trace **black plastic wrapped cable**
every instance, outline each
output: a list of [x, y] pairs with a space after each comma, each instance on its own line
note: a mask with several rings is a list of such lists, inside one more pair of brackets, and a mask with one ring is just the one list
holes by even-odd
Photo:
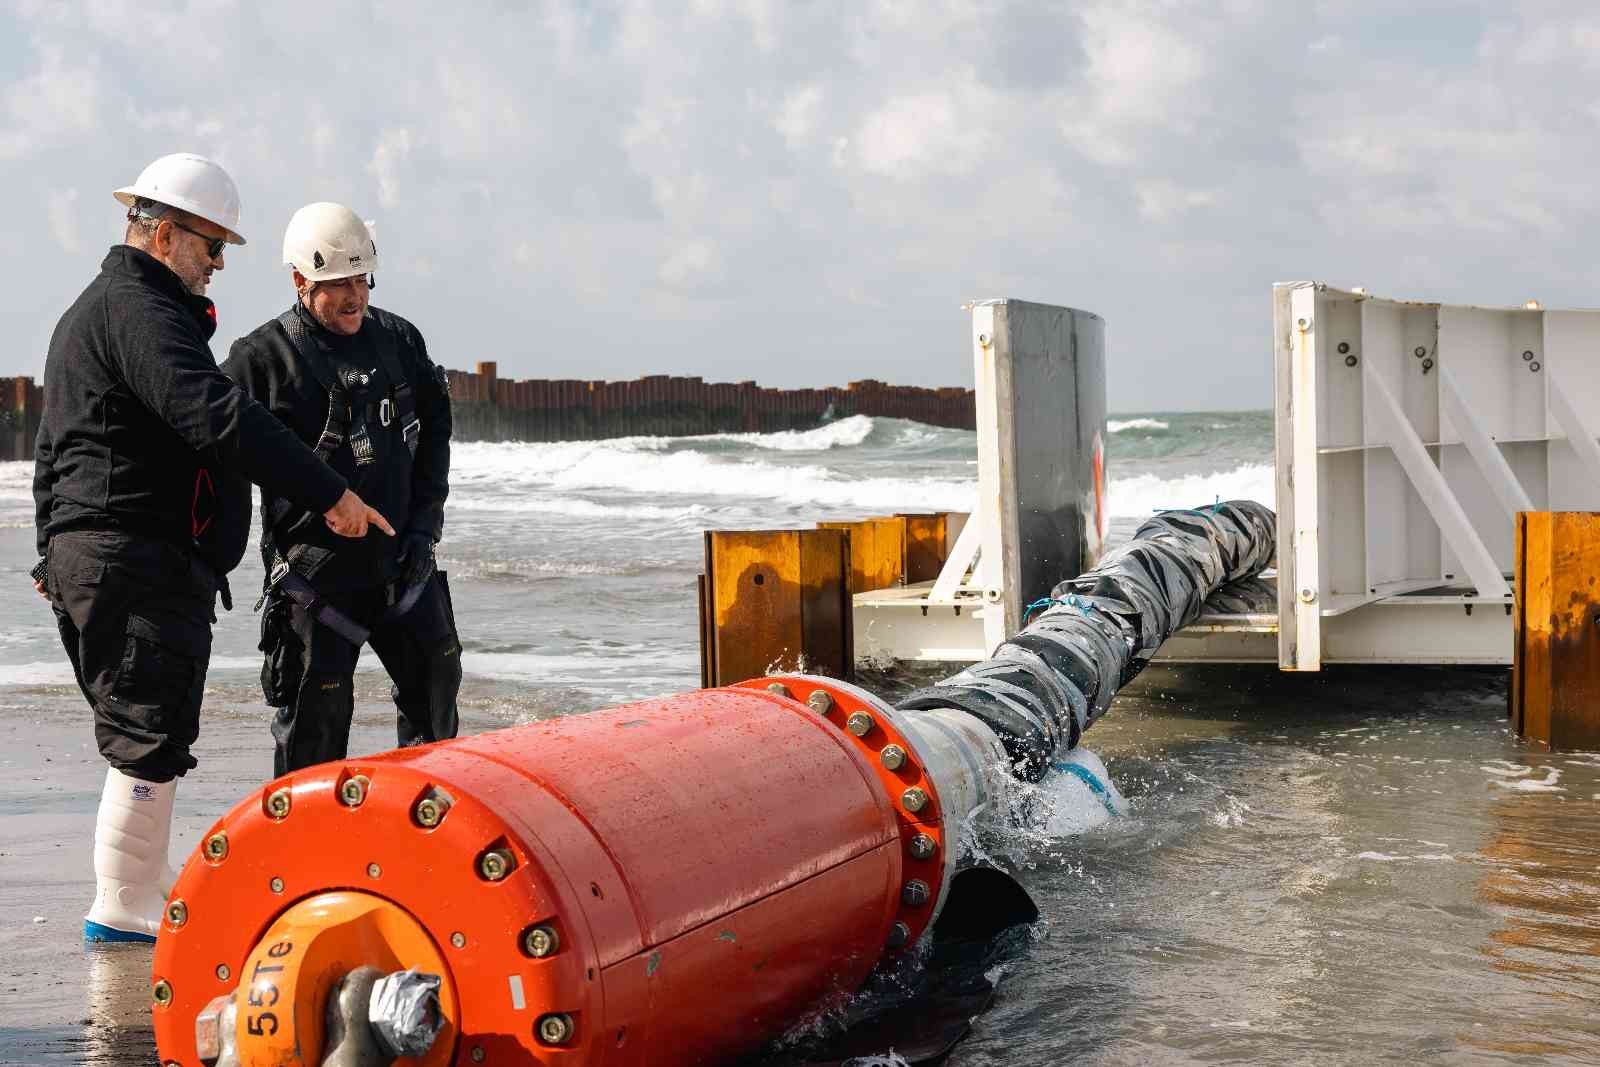
[[[1019, 633], [1001, 644], [991, 659], [975, 665], [934, 686], [915, 691], [897, 704], [901, 709], [958, 708], [979, 718], [1000, 737], [1019, 777], [1035, 782], [1044, 775], [1056, 753], [1076, 746], [1083, 731], [1103, 714], [1118, 690], [1140, 672], [1169, 636], [1200, 618], [1209, 599], [1232, 584], [1254, 581], [1275, 557], [1275, 518], [1271, 510], [1254, 501], [1234, 501], [1192, 510], [1165, 512], [1141, 524], [1131, 540], [1107, 553], [1093, 570], [1056, 586], [1049, 598], [1029, 607], [1040, 610]], [[1240, 588], [1242, 604], [1255, 590]]]

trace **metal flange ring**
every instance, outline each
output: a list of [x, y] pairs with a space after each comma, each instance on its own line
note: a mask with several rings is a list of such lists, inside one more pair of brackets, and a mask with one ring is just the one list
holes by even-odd
[[914, 946], [936, 917], [946, 881], [946, 833], [938, 789], [913, 739], [902, 729], [897, 721], [902, 714], [869, 692], [836, 679], [805, 675], [774, 675], [738, 683], [733, 687], [760, 690], [793, 705], [797, 712], [824, 720], [857, 749], [885, 792], [895, 814], [902, 846], [903, 873], [896, 919], [886, 940], [887, 951], [898, 954]]

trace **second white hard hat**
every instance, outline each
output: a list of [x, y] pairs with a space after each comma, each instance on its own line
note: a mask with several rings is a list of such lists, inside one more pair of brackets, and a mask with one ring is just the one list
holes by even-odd
[[146, 199], [185, 211], [225, 229], [229, 243], [239, 245], [247, 243], [238, 231], [240, 200], [236, 184], [222, 167], [208, 158], [190, 153], [178, 153], [161, 157], [147, 166], [133, 185], [115, 190], [113, 195], [122, 204], [133, 207], [138, 199]]
[[285, 231], [283, 258], [285, 266], [292, 266], [310, 281], [328, 281], [376, 272], [378, 263], [376, 248], [369, 226], [350, 208], [331, 202], [317, 202], [302, 207], [292, 217]]

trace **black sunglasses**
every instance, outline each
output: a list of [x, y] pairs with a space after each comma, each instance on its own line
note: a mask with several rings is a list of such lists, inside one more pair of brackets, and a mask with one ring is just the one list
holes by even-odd
[[174, 219], [167, 219], [177, 228], [193, 235], [200, 237], [207, 242], [206, 247], [209, 257], [215, 259], [221, 254], [227, 243], [227, 237], [211, 237], [187, 226]]

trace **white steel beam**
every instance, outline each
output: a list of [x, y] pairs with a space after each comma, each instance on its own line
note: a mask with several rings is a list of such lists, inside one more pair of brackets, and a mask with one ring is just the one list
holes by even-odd
[[1448, 369], [1441, 364], [1438, 369], [1441, 408], [1461, 435], [1463, 441], [1487, 483], [1510, 518], [1514, 519], [1517, 512], [1534, 510], [1531, 499], [1521, 485], [1499, 447], [1462, 400]]
[[[1562, 429], [1584, 468], [1596, 483], [1600, 485], [1600, 444], [1585, 428], [1581, 416], [1573, 405], [1569, 395], [1552, 376], [1546, 381], [1548, 407]], [[1547, 366], [1546, 375], [1551, 374]], [[1530, 507], [1523, 510], [1534, 510]]]
[[929, 603], [954, 603], [957, 593], [964, 585], [968, 571], [972, 566], [980, 551], [984, 518], [981, 510], [973, 513], [962, 527], [954, 545], [931, 589], [928, 599]]
[[992, 651], [1006, 638], [1002, 583], [1002, 501], [1003, 489], [997, 369], [995, 358], [995, 310], [992, 302], [973, 305], [971, 316], [978, 456], [978, 497], [976, 509], [968, 525], [978, 525], [980, 546], [973, 584], [982, 590], [986, 600], [997, 609], [985, 613], [984, 631], [987, 647]]
[[1370, 362], [1364, 362], [1363, 386], [1370, 401], [1368, 411], [1409, 479], [1443, 535], [1460, 558], [1480, 595], [1494, 597], [1507, 596], [1511, 591], [1498, 566], [1476, 532], [1464, 511], [1380, 375], [1372, 371]]

